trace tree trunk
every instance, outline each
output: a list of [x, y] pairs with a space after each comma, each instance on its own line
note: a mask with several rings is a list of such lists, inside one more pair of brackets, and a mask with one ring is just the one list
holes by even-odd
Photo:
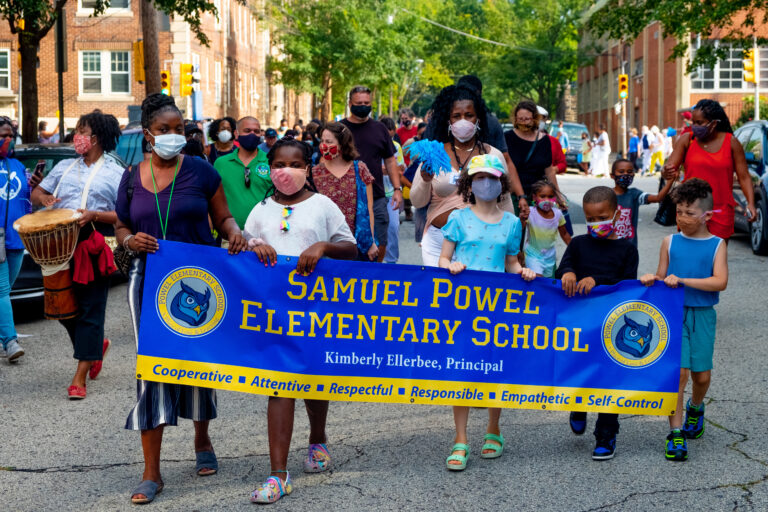
[[21, 55], [22, 77], [22, 84], [21, 93], [23, 116], [21, 123], [22, 138], [24, 143], [34, 143], [38, 142], [38, 95], [37, 72], [37, 50], [38, 40], [30, 37], [24, 37], [24, 32], [19, 33], [19, 46]]
[[141, 0], [140, 5], [144, 58], [145, 84], [145, 95], [161, 92], [160, 66], [159, 57], [157, 12], [149, 0]]
[[321, 108], [321, 120], [330, 122], [332, 114], [332, 79], [330, 70], [324, 74], [323, 81], [323, 87], [324, 93]]

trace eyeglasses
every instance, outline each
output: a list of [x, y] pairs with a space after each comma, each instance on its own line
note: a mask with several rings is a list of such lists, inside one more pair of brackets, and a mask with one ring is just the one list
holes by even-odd
[[246, 188], [250, 188], [251, 183], [250, 176], [251, 171], [248, 167], [244, 167], [244, 183]]
[[281, 217], [282, 215], [282, 219], [280, 225], [280, 230], [283, 232], [289, 232], [290, 226], [287, 220], [292, 213], [294, 207], [287, 207], [283, 207]]

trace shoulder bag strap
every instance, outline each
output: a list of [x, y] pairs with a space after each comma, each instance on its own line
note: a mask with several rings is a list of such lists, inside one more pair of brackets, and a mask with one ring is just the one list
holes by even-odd
[[74, 159], [74, 160], [64, 172], [60, 178], [58, 183], [52, 195], [57, 198], [58, 192], [62, 184], [64, 179], [73, 168], [82, 158], [81, 157]]
[[10, 177], [11, 176], [10, 171], [10, 167], [7, 159], [4, 159], [3, 162], [7, 175], [7, 180], [6, 187], [7, 191], [6, 196], [6, 207], [5, 211], [4, 222], [1, 228], [5, 229], [7, 225], [9, 215], [10, 201], [10, 190], [11, 186]]
[[103, 154], [97, 161], [94, 165], [94, 169], [89, 176], [86, 182], [81, 195], [81, 201], [80, 208], [85, 210], [89, 191], [91, 184], [103, 165], [105, 161]]
[[539, 140], [539, 135], [537, 132], [537, 138], [534, 140], [532, 145], [523, 163], [524, 164], [528, 163], [534, 151]]

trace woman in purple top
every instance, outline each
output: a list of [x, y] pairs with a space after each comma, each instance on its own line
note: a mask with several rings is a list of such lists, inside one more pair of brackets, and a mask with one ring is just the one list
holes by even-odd
[[[137, 344], [138, 339], [145, 256], [159, 248], [157, 240], [161, 239], [204, 245], [215, 245], [208, 219], [212, 219], [215, 227], [230, 243], [229, 254], [240, 253], [247, 245], [228, 208], [219, 175], [210, 164], [198, 158], [187, 158], [179, 154], [186, 143], [182, 116], [172, 97], [153, 93], [142, 102], [142, 127], [153, 150], [150, 159], [125, 171], [119, 187], [116, 208], [118, 219], [116, 230], [117, 241], [127, 249], [139, 255], [133, 262], [130, 273], [128, 298]], [[179, 416], [193, 420], [195, 428], [196, 471], [199, 476], [213, 475], [219, 468], [208, 433], [208, 421], [216, 417], [216, 399], [214, 390], [203, 388], [138, 380], [137, 401], [126, 422], [126, 429], [140, 430], [145, 466], [142, 481], [131, 496], [133, 503], [149, 503], [163, 487], [159, 464], [163, 429], [165, 425], [176, 425]]]

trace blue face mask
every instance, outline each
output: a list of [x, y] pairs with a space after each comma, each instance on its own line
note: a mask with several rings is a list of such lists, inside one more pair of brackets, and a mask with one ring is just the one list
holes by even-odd
[[154, 152], [161, 158], [165, 160], [169, 160], [175, 157], [183, 150], [187, 142], [185, 135], [175, 134], [169, 134], [155, 135], [147, 131], [154, 139], [154, 144], [151, 145]]
[[498, 179], [483, 177], [485, 178], [479, 178], [472, 181], [471, 189], [476, 198], [483, 201], [492, 201], [496, 199], [501, 195], [502, 187], [500, 180]]

